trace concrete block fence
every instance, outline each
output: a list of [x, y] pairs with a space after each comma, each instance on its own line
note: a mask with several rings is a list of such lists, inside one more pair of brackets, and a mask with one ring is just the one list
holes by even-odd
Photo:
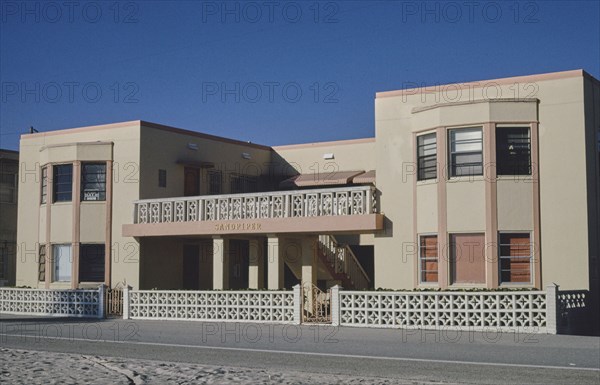
[[[589, 307], [589, 293], [585, 291], [560, 291], [557, 285], [552, 284], [542, 291], [346, 291], [335, 285], [330, 291], [331, 323], [335, 326], [417, 329], [477, 330], [490, 331], [517, 331], [556, 334], [566, 322], [573, 324], [584, 321]], [[133, 290], [127, 285], [123, 290], [123, 319], [212, 321], [297, 324], [302, 323], [302, 298], [300, 285], [296, 285], [293, 290], [263, 291], [221, 291]], [[102, 318], [104, 314], [105, 285], [100, 285], [98, 289], [58, 290], [7, 288], [0, 288], [0, 313], [24, 315]]]
[[7, 314], [22, 315], [45, 316], [55, 316], [89, 318], [103, 318], [104, 314], [104, 298], [105, 285], [100, 285], [98, 289], [57, 290], [39, 289], [9, 288], [0, 288], [0, 313]]

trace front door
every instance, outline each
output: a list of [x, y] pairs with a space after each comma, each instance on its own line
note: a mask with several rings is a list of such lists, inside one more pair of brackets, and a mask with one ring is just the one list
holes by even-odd
[[183, 289], [188, 290], [199, 290], [199, 278], [200, 270], [199, 272], [200, 262], [200, 251], [198, 245], [183, 245]]
[[184, 172], [184, 196], [196, 196], [200, 195], [200, 170], [197, 168], [185, 167]]

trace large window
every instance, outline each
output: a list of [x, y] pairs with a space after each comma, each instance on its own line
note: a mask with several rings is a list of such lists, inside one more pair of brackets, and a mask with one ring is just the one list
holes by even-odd
[[208, 173], [209, 189], [208, 193], [211, 195], [221, 194], [222, 192], [222, 172], [219, 170], [209, 170]]
[[8, 274], [7, 275], [8, 263], [8, 249], [5, 247], [0, 247], [0, 279], [6, 279]]
[[468, 285], [485, 283], [485, 239], [484, 234], [450, 234], [450, 267], [452, 280], [452, 284], [464, 284]]
[[41, 204], [45, 204], [47, 200], [47, 194], [48, 174], [48, 166], [41, 168]]
[[481, 128], [460, 129], [450, 130], [449, 135], [449, 167], [450, 177], [478, 175], [483, 175], [483, 154], [482, 149], [483, 145]]
[[81, 182], [81, 201], [106, 201], [106, 163], [82, 163]]
[[419, 267], [420, 283], [438, 283], [438, 251], [437, 236], [435, 235], [420, 236], [419, 253]]
[[418, 171], [417, 180], [435, 179], [437, 176], [437, 142], [435, 132], [430, 134], [422, 135], [417, 137], [417, 155]]
[[53, 201], [57, 202], [72, 201], [72, 177], [73, 169], [72, 164], [64, 164], [60, 165], [53, 165]]
[[532, 259], [531, 254], [530, 234], [526, 233], [501, 233], [499, 237], [500, 245], [499, 249], [500, 273], [500, 279], [501, 283], [518, 283], [523, 284], [531, 283], [531, 263]]
[[527, 127], [498, 127], [496, 130], [496, 151], [497, 175], [531, 175], [531, 148], [530, 129]]
[[2, 172], [0, 175], [0, 202], [5, 203], [17, 203], [17, 174], [13, 172]]
[[80, 282], [104, 282], [105, 276], [105, 244], [83, 244], [80, 246], [79, 267], [79, 278]]
[[72, 271], [72, 266], [71, 245], [66, 244], [64, 245], [53, 245], [53, 260], [54, 264], [53, 275], [53, 281], [67, 282], [71, 281]]
[[43, 282], [45, 281], [46, 269], [46, 245], [44, 244], [40, 244], [39, 247], [38, 271], [38, 281]]

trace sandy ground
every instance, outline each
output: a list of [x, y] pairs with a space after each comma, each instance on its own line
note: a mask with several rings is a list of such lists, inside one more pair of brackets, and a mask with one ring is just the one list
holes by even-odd
[[320, 374], [292, 371], [286, 372], [258, 369], [190, 364], [109, 357], [87, 356], [72, 354], [9, 349], [1, 348], [0, 353], [0, 383], [5, 384], [130, 384], [251, 384], [340, 384], [418, 384], [413, 381], [367, 377], [360, 378], [343, 375]]

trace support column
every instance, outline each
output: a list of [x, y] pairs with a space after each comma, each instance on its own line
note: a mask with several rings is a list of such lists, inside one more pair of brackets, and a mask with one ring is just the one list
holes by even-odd
[[306, 301], [304, 304], [306, 310], [308, 310], [308, 313], [312, 314], [317, 310], [314, 301], [314, 294], [313, 285], [317, 285], [317, 267], [315, 249], [317, 240], [312, 237], [303, 237], [300, 241], [302, 256], [301, 283], [305, 293]]
[[494, 123], [485, 123], [483, 129], [484, 155], [484, 168], [486, 211], [486, 223], [485, 238], [486, 246], [484, 250], [485, 254], [485, 262], [486, 288], [497, 288], [499, 284], [498, 246], [497, 199], [497, 182], [496, 159], [496, 142], [495, 144], [496, 128]]
[[261, 240], [255, 239], [249, 241], [249, 279], [248, 281], [250, 289], [264, 289], [264, 251], [262, 248], [262, 244]]
[[301, 279], [303, 288], [308, 288], [317, 284], [317, 259], [315, 247], [316, 247], [316, 238], [312, 237], [306, 237], [301, 239], [302, 263], [302, 275]]
[[81, 197], [80, 193], [81, 181], [81, 161], [75, 161], [73, 164], [73, 172], [72, 176], [73, 180], [72, 199], [72, 213], [73, 217], [72, 240], [71, 249], [72, 267], [71, 288], [74, 289], [78, 288], [79, 284], [79, 268], [80, 234], [80, 207]]
[[445, 127], [439, 127], [436, 132], [438, 155], [437, 154], [438, 168], [438, 177], [437, 190], [438, 198], [437, 202], [438, 206], [438, 283], [440, 289], [446, 289], [450, 283], [450, 253], [449, 240], [447, 230], [447, 194], [446, 183], [448, 178], [447, 145], [447, 132]]
[[284, 288], [284, 263], [283, 254], [284, 248], [283, 241], [275, 235], [268, 235], [267, 242], [268, 272], [268, 290], [278, 290]]
[[229, 240], [221, 237], [213, 237], [213, 290], [224, 290], [229, 288]]
[[46, 236], [45, 243], [46, 252], [45, 269], [45, 281], [44, 283], [45, 289], [49, 289], [53, 276], [52, 272], [54, 268], [53, 255], [53, 248], [51, 242], [51, 207], [53, 199], [53, 167], [51, 163], [46, 166], [46, 176], [47, 180], [46, 195], [46, 225], [45, 232]]

